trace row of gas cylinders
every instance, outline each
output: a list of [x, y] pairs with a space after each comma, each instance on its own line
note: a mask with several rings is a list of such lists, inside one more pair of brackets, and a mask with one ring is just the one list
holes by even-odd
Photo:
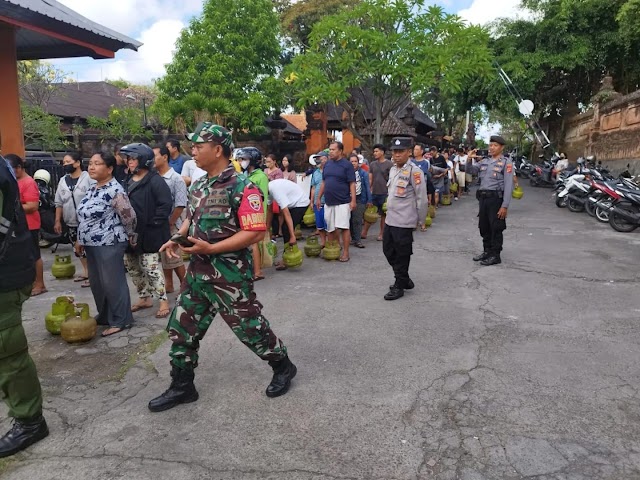
[[85, 303], [79, 303], [75, 304], [73, 296], [62, 296], [57, 298], [50, 311], [45, 317], [45, 324], [47, 331], [54, 335], [60, 335], [67, 343], [80, 343], [89, 341], [93, 339], [97, 332], [97, 322], [89, 313], [89, 305]]

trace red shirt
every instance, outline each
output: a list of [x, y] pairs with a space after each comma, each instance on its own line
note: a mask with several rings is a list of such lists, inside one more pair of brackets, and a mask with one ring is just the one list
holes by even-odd
[[[38, 187], [35, 181], [32, 177], [26, 175], [18, 181], [19, 190], [21, 203], [24, 204], [28, 202], [39, 202], [39, 196], [40, 196]], [[39, 230], [41, 226], [41, 219], [38, 209], [35, 212], [26, 214], [26, 218], [29, 230]]]

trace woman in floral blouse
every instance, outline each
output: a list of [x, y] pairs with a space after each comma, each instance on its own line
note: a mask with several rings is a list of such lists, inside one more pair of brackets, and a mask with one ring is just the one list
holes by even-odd
[[88, 260], [90, 284], [98, 312], [96, 319], [99, 324], [109, 326], [101, 336], [109, 336], [131, 327], [133, 321], [129, 291], [124, 263], [124, 254], [128, 244], [135, 245], [137, 240], [135, 231], [136, 223], [136, 215], [122, 186], [114, 179], [113, 174], [116, 167], [116, 160], [113, 154], [103, 151], [92, 156], [89, 163], [88, 172], [91, 178], [97, 182], [87, 192], [77, 209], [79, 223], [76, 250], [80, 255], [84, 250]]

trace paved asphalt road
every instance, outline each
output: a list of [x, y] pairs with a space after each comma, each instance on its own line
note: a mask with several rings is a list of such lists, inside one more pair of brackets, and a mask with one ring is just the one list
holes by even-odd
[[[511, 203], [502, 266], [482, 268], [470, 259], [481, 247], [476, 225], [477, 202], [471, 197], [439, 210], [433, 226], [426, 234], [417, 233], [410, 273], [417, 287], [398, 302], [385, 302], [382, 297], [393, 279], [374, 234], [366, 241], [366, 250], [354, 250], [349, 264], [307, 258], [298, 271], [268, 272], [269, 278], [256, 287], [275, 332], [284, 339], [299, 370], [289, 395], [269, 400], [264, 394], [271, 371], [239, 343], [219, 318], [204, 341], [196, 380], [200, 401], [155, 415], [147, 411], [147, 402], [169, 384], [168, 343], [150, 357], [152, 364], [134, 366], [122, 381], [75, 385], [49, 392], [45, 410], [52, 436], [18, 457], [3, 474], [5, 480], [86, 479], [271, 479], [300, 480], [355, 479], [572, 479], [640, 479], [640, 351], [639, 234], [620, 234], [588, 217], [555, 208], [548, 190], [527, 189], [523, 200]], [[41, 315], [28, 302], [26, 311], [41, 322]], [[82, 362], [82, 356], [70, 356], [68, 362]]]

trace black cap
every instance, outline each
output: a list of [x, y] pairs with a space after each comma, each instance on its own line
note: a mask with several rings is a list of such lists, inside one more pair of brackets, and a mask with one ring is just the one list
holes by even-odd
[[391, 142], [390, 149], [393, 150], [402, 150], [411, 149], [413, 145], [413, 139], [409, 137], [394, 137]]
[[506, 142], [502, 136], [498, 135], [494, 135], [490, 137], [490, 143], [497, 143], [504, 146], [506, 143]]

